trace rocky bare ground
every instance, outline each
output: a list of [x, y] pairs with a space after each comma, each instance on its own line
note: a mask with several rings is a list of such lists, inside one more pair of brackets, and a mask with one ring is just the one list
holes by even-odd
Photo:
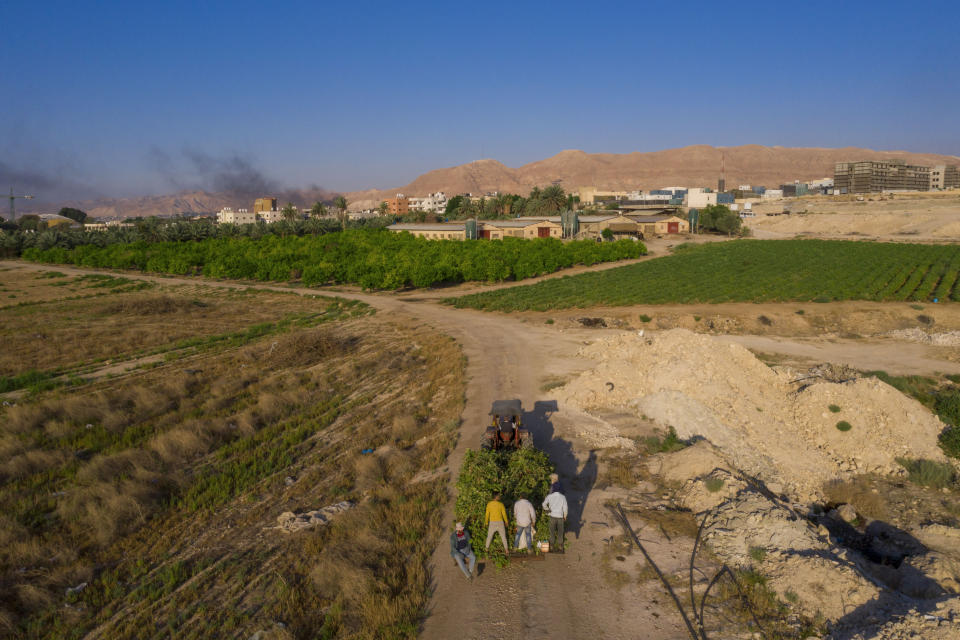
[[[675, 489], [675, 506], [691, 510], [703, 524], [702, 537], [715, 555], [731, 567], [760, 570], [773, 590], [799, 614], [825, 617], [832, 639], [960, 638], [960, 535], [955, 514], [929, 512], [883, 521], [861, 514], [849, 504], [832, 505], [822, 489], [828, 482], [864, 475], [899, 478], [905, 473], [895, 459], [899, 456], [945, 461], [936, 440], [944, 425], [923, 406], [876, 379], [859, 378], [849, 370], [827, 366], [801, 371], [765, 365], [743, 347], [682, 330], [640, 335], [632, 331], [600, 339], [582, 348], [581, 355], [598, 363], [557, 391], [569, 410], [582, 411], [581, 436], [588, 440], [592, 431], [597, 446], [633, 446], [603, 415], [632, 413], [637, 419], [675, 428], [680, 437], [696, 442], [690, 448], [646, 458], [647, 471]], [[836, 429], [840, 419], [853, 425], [849, 432]], [[960, 499], [947, 488], [945, 499]]]

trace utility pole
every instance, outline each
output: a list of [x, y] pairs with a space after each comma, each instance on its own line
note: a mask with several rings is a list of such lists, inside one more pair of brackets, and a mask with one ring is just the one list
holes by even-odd
[[15, 221], [15, 199], [19, 198], [24, 199], [33, 199], [34, 196], [30, 195], [14, 195], [13, 188], [11, 185], [10, 190], [9, 199], [10, 221], [13, 222]]

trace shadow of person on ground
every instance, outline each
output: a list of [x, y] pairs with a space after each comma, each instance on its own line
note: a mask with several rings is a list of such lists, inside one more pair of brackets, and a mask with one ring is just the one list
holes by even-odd
[[559, 410], [556, 400], [535, 401], [533, 410], [524, 414], [523, 418], [524, 424], [533, 437], [534, 446], [546, 453], [555, 466], [560, 479], [561, 488], [567, 499], [568, 505], [568, 515], [565, 529], [579, 538], [584, 522], [583, 514], [588, 495], [594, 486], [598, 476], [598, 464], [596, 451], [591, 450], [582, 467], [570, 441], [558, 437], [551, 416]]

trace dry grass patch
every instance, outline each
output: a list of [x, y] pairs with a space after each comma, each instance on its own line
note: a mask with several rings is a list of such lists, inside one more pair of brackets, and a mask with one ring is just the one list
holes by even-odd
[[[27, 470], [19, 479], [0, 485], [0, 513], [6, 513], [17, 542], [0, 551], [0, 606], [13, 625], [41, 638], [96, 633], [103, 637], [148, 637], [156, 633], [203, 638], [247, 637], [280, 619], [294, 637], [414, 638], [429, 594], [428, 562], [443, 527], [439, 519], [447, 498], [445, 478], [410, 482], [445, 463], [464, 402], [463, 359], [457, 344], [428, 330], [416, 331], [362, 318], [328, 327], [291, 329], [289, 333], [264, 336], [238, 349], [205, 352], [182, 365], [169, 364], [81, 389], [55, 391], [0, 413], [0, 448], [19, 456], [34, 451], [61, 456], [51, 468]], [[324, 528], [291, 535], [264, 532], [282, 511], [316, 508], [348, 499], [359, 504]], [[338, 558], [327, 576], [313, 573], [329, 556]], [[70, 596], [64, 608], [64, 590], [84, 580], [90, 586]], [[360, 448], [374, 448], [378, 453], [361, 457]], [[341, 576], [344, 590], [330, 588]]]

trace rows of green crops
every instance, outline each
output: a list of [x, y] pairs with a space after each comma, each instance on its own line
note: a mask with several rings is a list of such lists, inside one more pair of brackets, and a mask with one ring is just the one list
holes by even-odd
[[383, 230], [349, 229], [324, 235], [284, 236], [272, 234], [261, 237], [213, 237], [193, 241], [113, 243], [105, 246], [85, 245], [70, 247], [26, 248], [21, 255], [24, 259], [37, 262], [120, 269], [136, 269], [147, 272], [183, 275], [200, 274], [210, 277], [270, 281], [298, 280], [307, 285], [351, 283], [372, 289], [392, 289], [471, 281], [490, 281], [517, 280], [549, 273], [578, 264], [590, 265], [600, 262], [639, 257], [647, 251], [642, 243], [625, 240], [601, 243], [586, 240], [566, 242], [553, 238], [532, 239], [507, 238], [496, 242], [476, 241], [430, 240]]
[[724, 302], [869, 300], [902, 301], [960, 300], [960, 246], [811, 240], [740, 240], [686, 247], [667, 257], [623, 267], [544, 281], [534, 285], [515, 287], [449, 299], [454, 306], [505, 311], [644, 304]]

